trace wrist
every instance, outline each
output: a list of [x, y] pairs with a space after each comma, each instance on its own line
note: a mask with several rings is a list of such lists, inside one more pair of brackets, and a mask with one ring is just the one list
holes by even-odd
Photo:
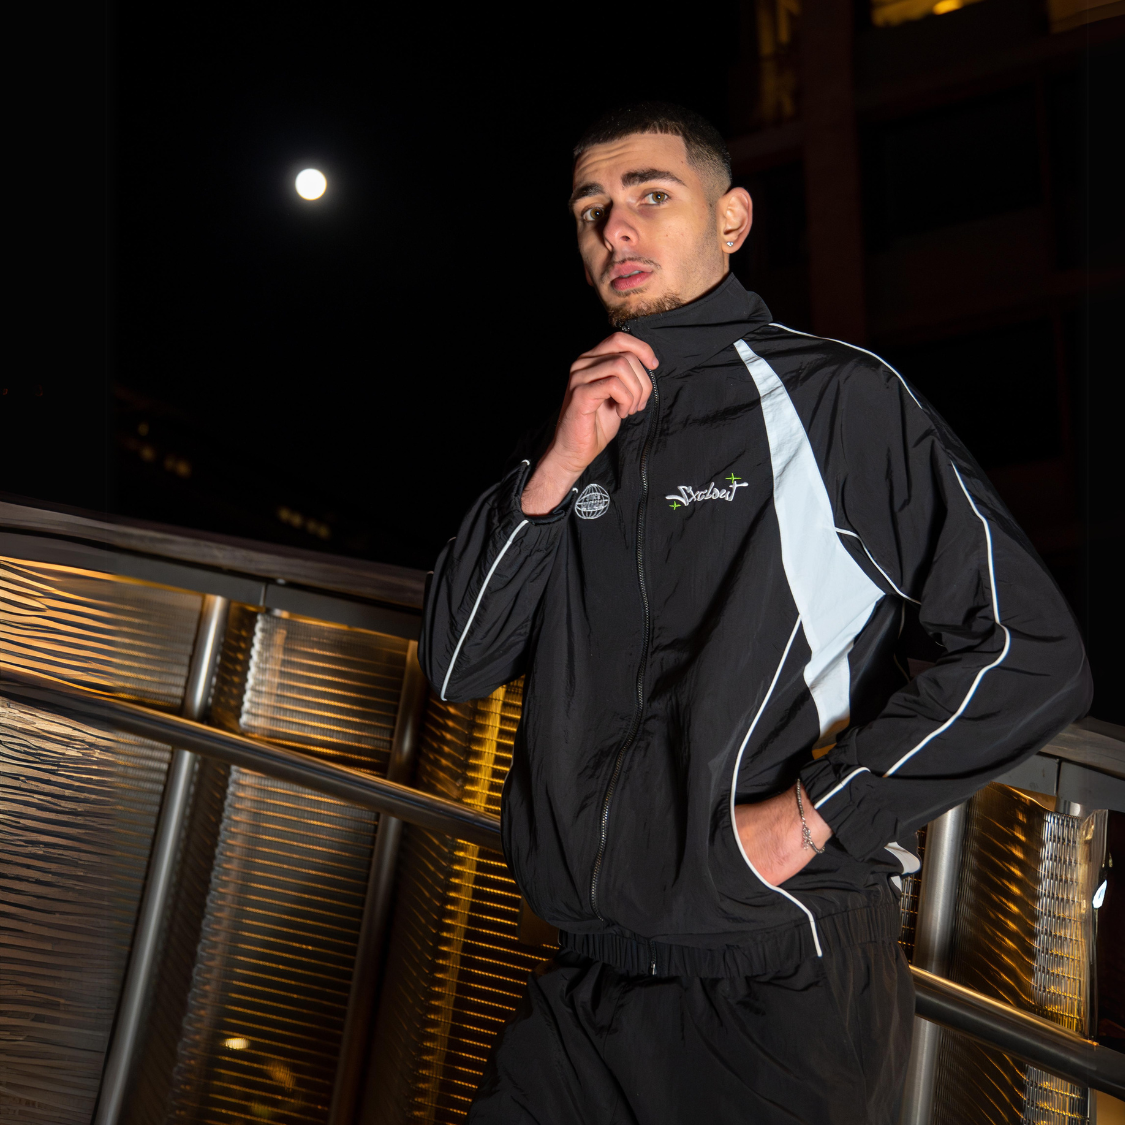
[[822, 852], [827, 841], [833, 834], [832, 829], [816, 810], [799, 778], [794, 787], [795, 805], [798, 818], [802, 850], [810, 850], [818, 854]]
[[521, 498], [521, 508], [525, 515], [536, 517], [549, 514], [563, 501], [582, 472], [581, 468], [575, 470], [556, 455], [553, 445], [544, 455], [525, 485]]

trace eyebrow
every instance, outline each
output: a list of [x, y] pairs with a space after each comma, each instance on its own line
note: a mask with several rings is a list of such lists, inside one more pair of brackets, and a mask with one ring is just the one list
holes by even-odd
[[[633, 186], [657, 180], [676, 183], [682, 186], [686, 186], [682, 179], [670, 171], [652, 168], [629, 171], [623, 174], [621, 180], [623, 186]], [[568, 203], [572, 206], [581, 199], [600, 194], [607, 194], [605, 188], [599, 183], [591, 181], [580, 185], [572, 193]]]

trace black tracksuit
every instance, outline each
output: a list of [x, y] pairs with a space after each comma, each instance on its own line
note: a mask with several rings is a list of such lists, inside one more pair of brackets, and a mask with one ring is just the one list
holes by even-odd
[[[519, 501], [532, 465], [525, 461], [479, 499], [437, 562], [426, 606], [421, 652], [424, 670], [444, 699], [473, 699], [526, 672], [523, 713], [504, 796], [503, 829], [507, 860], [533, 911], [561, 929], [563, 948], [629, 975], [764, 979], [841, 948], [883, 938], [895, 905], [889, 877], [914, 868], [914, 831], [1032, 753], [1089, 706], [1090, 677], [1075, 622], [1056, 586], [973, 459], [941, 420], [893, 369], [865, 350], [775, 325], [762, 301], [731, 278], [684, 308], [633, 321], [628, 330], [651, 345], [660, 361], [647, 409], [629, 418], [554, 513], [524, 516]], [[824, 852], [780, 888], [766, 884], [751, 866], [732, 827], [732, 808], [791, 787], [796, 778], [835, 833]], [[915, 679], [904, 673], [907, 655], [929, 658]]]

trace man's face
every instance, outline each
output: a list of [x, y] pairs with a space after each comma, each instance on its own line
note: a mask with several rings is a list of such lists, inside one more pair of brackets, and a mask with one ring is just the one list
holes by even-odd
[[[595, 287], [614, 324], [690, 302], [715, 286], [727, 274], [729, 255], [742, 242], [749, 227], [749, 195], [737, 188], [721, 196], [715, 181], [689, 163], [683, 138], [660, 134], [635, 134], [595, 146], [582, 153], [575, 164], [571, 208], [577, 224], [578, 245], [589, 283]], [[731, 204], [745, 212], [731, 224]]]

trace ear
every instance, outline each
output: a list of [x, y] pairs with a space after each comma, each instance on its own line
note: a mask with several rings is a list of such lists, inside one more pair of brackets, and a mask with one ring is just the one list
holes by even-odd
[[717, 232], [720, 242], [720, 248], [724, 254], [733, 254], [742, 246], [751, 228], [753, 215], [753, 204], [749, 193], [743, 187], [734, 187], [719, 198], [716, 204], [716, 214]]

